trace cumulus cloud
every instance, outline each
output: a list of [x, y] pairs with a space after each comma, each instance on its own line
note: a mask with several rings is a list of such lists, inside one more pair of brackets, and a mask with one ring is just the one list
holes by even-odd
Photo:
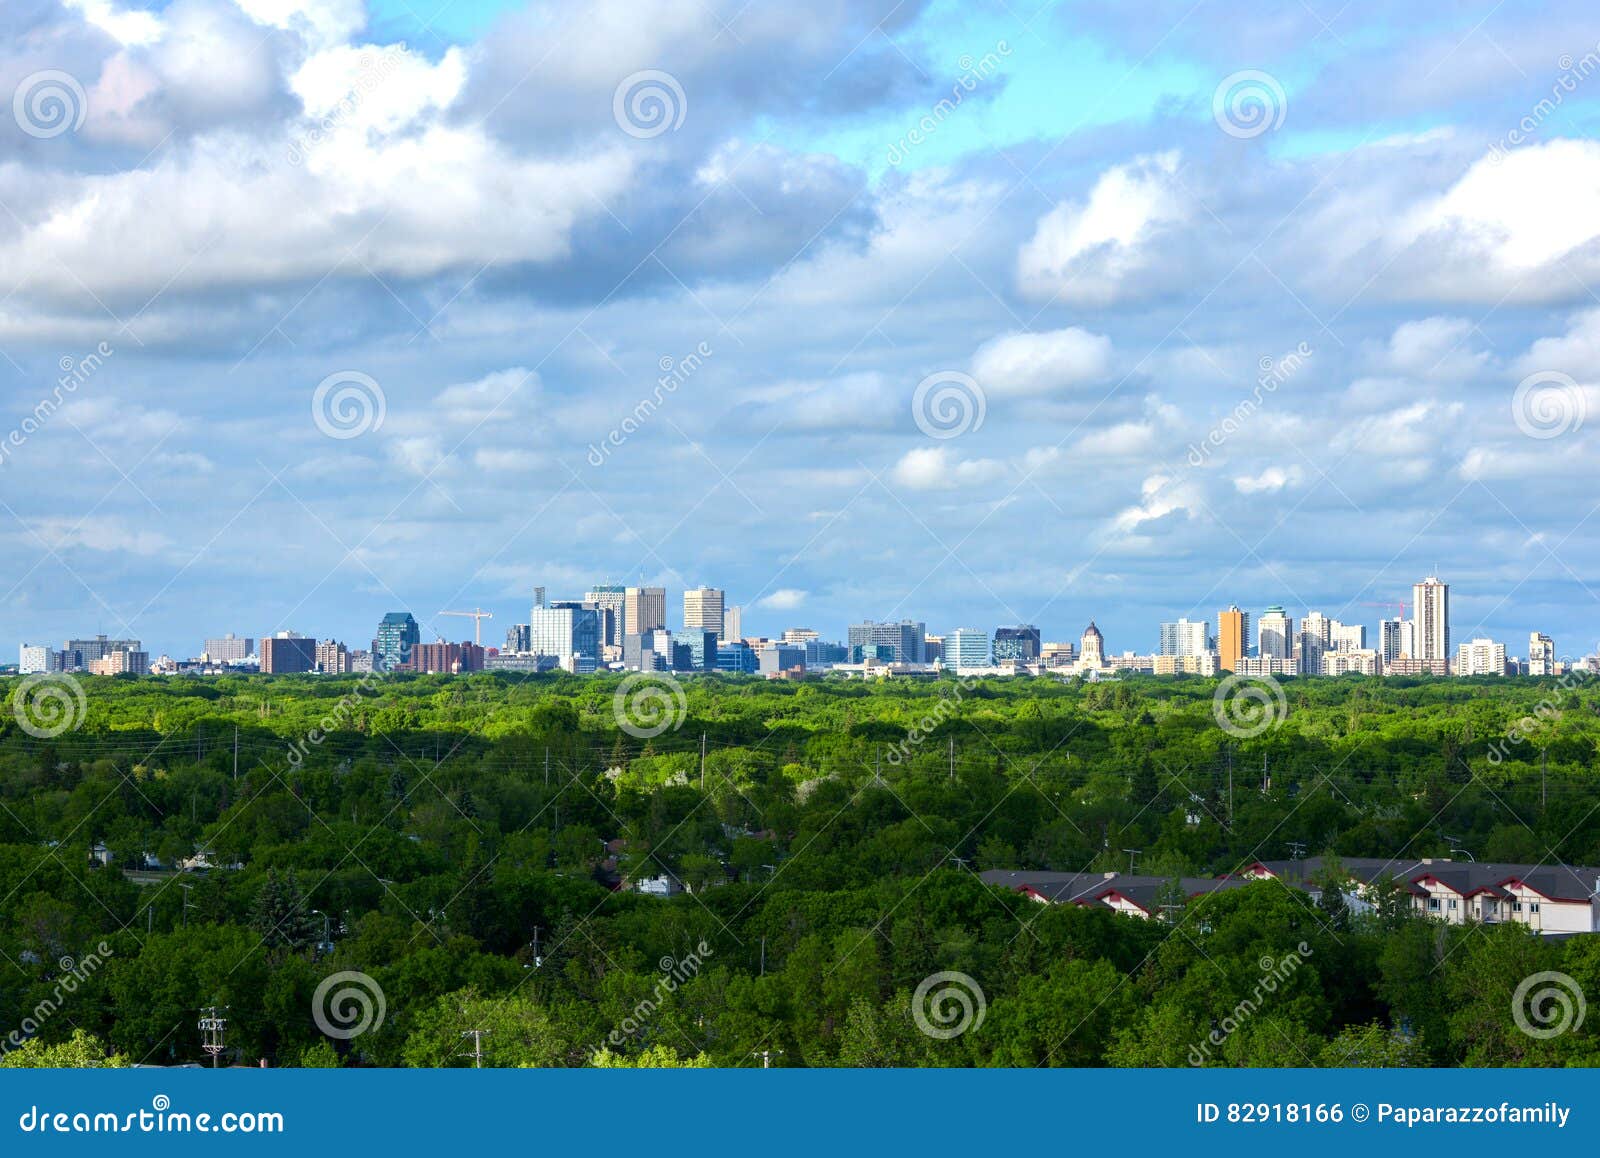
[[986, 393], [993, 397], [1050, 395], [1084, 385], [1104, 382], [1109, 368], [1112, 346], [1111, 339], [1074, 327], [1048, 332], [1015, 332], [1002, 335], [986, 343], [973, 356], [972, 373]]
[[1285, 467], [1271, 466], [1254, 476], [1236, 476], [1233, 481], [1236, 489], [1243, 494], [1272, 493], [1291, 487], [1299, 485], [1303, 476], [1301, 468], [1296, 465]]
[[1102, 305], [1134, 297], [1152, 288], [1147, 278], [1155, 269], [1161, 239], [1191, 214], [1173, 179], [1179, 164], [1178, 154], [1171, 152], [1143, 157], [1108, 170], [1099, 178], [1085, 202], [1063, 202], [1040, 220], [1033, 236], [1019, 251], [1017, 270], [1021, 289], [1030, 296], [1075, 303]]
[[1002, 462], [991, 459], [961, 459], [947, 445], [914, 449], [906, 453], [895, 465], [890, 478], [902, 487], [913, 490], [950, 490], [989, 483], [1005, 475], [1006, 469]]
[[808, 595], [807, 591], [790, 588], [782, 588], [774, 591], [757, 602], [757, 606], [770, 610], [781, 611], [787, 611], [799, 608], [805, 601]]

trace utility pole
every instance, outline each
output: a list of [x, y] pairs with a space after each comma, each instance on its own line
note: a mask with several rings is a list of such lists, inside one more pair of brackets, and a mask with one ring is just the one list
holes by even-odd
[[1299, 878], [1298, 862], [1304, 857], [1306, 847], [1303, 842], [1295, 841], [1286, 842], [1290, 853], [1293, 867], [1292, 876], [1297, 879]]
[[189, 891], [193, 887], [191, 884], [181, 883], [179, 887], [182, 891], [183, 898], [182, 921], [184, 927], [187, 928], [187, 915], [189, 910], [190, 900]]
[[236, 782], [238, 774], [238, 728], [236, 724], [234, 727], [233, 746], [233, 778]]
[[549, 747], [546, 746], [544, 752], [544, 783], [546, 788], [548, 788], [550, 767], [550, 758]]
[[780, 1048], [774, 1049], [764, 1049], [752, 1051], [751, 1056], [762, 1058], [762, 1069], [770, 1068], [770, 1058], [772, 1053], [782, 1054], [785, 1052]]
[[1128, 848], [1124, 848], [1123, 851], [1129, 854], [1129, 868], [1128, 872], [1131, 877], [1134, 873], [1135, 862], [1137, 855], [1141, 854], [1143, 850]]
[[949, 777], [952, 784], [955, 782], [955, 767], [954, 736], [949, 737]]
[[212, 1057], [214, 1068], [218, 1068], [220, 1055], [225, 1049], [226, 1019], [220, 1015], [228, 1008], [211, 1006], [202, 1009], [198, 1027], [202, 1034], [202, 1049]]
[[700, 787], [703, 794], [705, 787], [706, 750], [707, 740], [706, 734], [703, 732], [700, 739]]
[[1228, 808], [1228, 828], [1231, 834], [1234, 822], [1233, 760], [1233, 752], [1231, 744], [1226, 746], [1227, 758]]
[[764, 977], [765, 971], [765, 950], [767, 937], [763, 936], [760, 943], [760, 976]]
[[1541, 748], [1541, 811], [1545, 811], [1547, 800], [1547, 748]]
[[490, 1033], [488, 1029], [471, 1029], [460, 1034], [462, 1038], [471, 1037], [475, 1040], [473, 1053], [457, 1055], [465, 1057], [473, 1057], [475, 1061], [474, 1068], [481, 1069], [483, 1060], [482, 1043], [482, 1037]]

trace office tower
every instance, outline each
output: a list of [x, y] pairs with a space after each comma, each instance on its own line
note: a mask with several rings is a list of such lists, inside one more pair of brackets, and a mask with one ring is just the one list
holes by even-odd
[[742, 609], [738, 606], [729, 606], [724, 610], [723, 629], [721, 638], [725, 640], [737, 640], [742, 639]]
[[1263, 659], [1269, 659], [1286, 667], [1292, 655], [1293, 643], [1293, 621], [1278, 604], [1268, 607], [1260, 619], [1258, 655]]
[[625, 587], [623, 618], [625, 623], [624, 634], [641, 634], [666, 627], [666, 610], [665, 587], [633, 587]]
[[1010, 660], [1029, 663], [1038, 660], [1041, 652], [1041, 633], [1037, 626], [1022, 623], [1022, 625], [997, 627], [994, 635], [993, 656], [996, 663]]
[[849, 626], [847, 641], [851, 655], [851, 662], [861, 662], [866, 658], [886, 658], [888, 662], [918, 664], [925, 663], [925, 624], [919, 621], [903, 620], [898, 622], [881, 622], [867, 621]]
[[621, 646], [623, 635], [629, 630], [625, 618], [626, 587], [618, 585], [598, 585], [584, 595], [584, 601], [595, 605], [601, 613], [602, 646]]
[[272, 636], [261, 638], [258, 642], [260, 670], [263, 674], [286, 674], [312, 672], [316, 663], [316, 641], [291, 632], [280, 632]]
[[809, 628], [800, 627], [785, 629], [782, 635], [782, 642], [791, 643], [802, 645], [820, 638], [820, 633]]
[[947, 637], [941, 635], [925, 634], [923, 642], [924, 663], [943, 662], [946, 658], [946, 649]]
[[1063, 641], [1044, 642], [1041, 647], [1041, 660], [1047, 668], [1066, 668], [1071, 667], [1074, 661], [1076, 649], [1072, 643]]
[[553, 656], [565, 660], [577, 655], [599, 662], [602, 646], [599, 608], [586, 602], [564, 601], [545, 607], [535, 607], [531, 610], [526, 651], [535, 654]]
[[1534, 676], [1547, 676], [1556, 674], [1554, 643], [1551, 637], [1538, 632], [1534, 632], [1530, 634], [1528, 653], [1528, 674]]
[[346, 646], [341, 642], [329, 639], [317, 644], [314, 655], [316, 671], [326, 674], [346, 674], [350, 672], [350, 658]]
[[510, 654], [528, 654], [531, 650], [531, 636], [529, 624], [514, 624], [506, 630], [504, 651]]
[[1219, 658], [1218, 665], [1220, 669], [1229, 672], [1240, 671], [1241, 661], [1251, 651], [1250, 615], [1233, 604], [1227, 609], [1219, 613], [1217, 638]]
[[1476, 638], [1460, 645], [1455, 663], [1455, 673], [1462, 676], [1485, 675], [1503, 676], [1506, 671], [1505, 645], [1486, 638]]
[[22, 644], [20, 649], [19, 674], [24, 675], [52, 672], [52, 649], [46, 645], [36, 645]]
[[207, 638], [204, 643], [204, 654], [206, 659], [213, 664], [237, 664], [243, 662], [255, 653], [255, 640], [250, 637], [239, 637], [231, 632], [219, 638]]
[[643, 633], [628, 633], [623, 636], [623, 665], [627, 670], [646, 671], [671, 670], [673, 657], [673, 641], [671, 635], [664, 627]]
[[372, 644], [373, 663], [375, 670], [386, 671], [404, 667], [409, 663], [411, 650], [421, 642], [419, 625], [408, 611], [386, 613], [381, 622]]
[[1104, 666], [1104, 637], [1092, 620], [1081, 636], [1079, 649], [1080, 657], [1079, 666], [1086, 668], [1100, 668]]
[[700, 671], [715, 671], [719, 635], [709, 628], [673, 634], [673, 659], [675, 670]]
[[982, 668], [990, 665], [990, 643], [988, 634], [980, 629], [970, 628], [957, 628], [945, 638], [945, 665], [959, 669]]
[[1367, 650], [1366, 626], [1362, 624], [1345, 624], [1333, 619], [1330, 623], [1330, 645], [1333, 651], [1347, 652]]
[[684, 627], [686, 631], [707, 630], [721, 634], [725, 626], [725, 593], [721, 589], [702, 587], [684, 591], [683, 603]]
[[809, 669], [830, 666], [849, 662], [849, 649], [842, 644], [815, 639], [804, 642], [805, 666]]
[[803, 671], [805, 667], [805, 649], [803, 644], [770, 643], [759, 650], [757, 654], [758, 670], [761, 674], [772, 676], [798, 669]]
[[1160, 624], [1159, 654], [1173, 656], [1194, 656], [1208, 652], [1207, 624], [1202, 621], [1191, 622], [1184, 617], [1175, 623], [1164, 623]]
[[1414, 586], [1414, 618], [1416, 637], [1416, 658], [1437, 661], [1450, 659], [1449, 604], [1449, 586], [1436, 577], [1430, 576]]
[[725, 673], [744, 674], [753, 673], [758, 670], [758, 656], [754, 649], [741, 639], [725, 639], [718, 644], [717, 655], [717, 671]]
[[1324, 654], [1330, 650], [1332, 621], [1319, 612], [1311, 611], [1302, 619], [1298, 632], [1294, 633], [1294, 649], [1295, 669], [1299, 674], [1318, 675], [1322, 674]]
[[143, 651], [141, 640], [133, 639], [109, 639], [104, 633], [89, 639], [67, 640], [64, 645], [64, 651], [77, 653], [77, 666], [86, 668], [92, 662], [116, 651], [134, 652]]

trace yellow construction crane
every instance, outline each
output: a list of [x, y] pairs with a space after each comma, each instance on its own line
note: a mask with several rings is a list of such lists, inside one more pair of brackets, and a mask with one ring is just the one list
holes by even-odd
[[470, 617], [474, 619], [474, 641], [475, 645], [481, 646], [481, 620], [489, 618], [493, 618], [492, 613], [484, 611], [480, 608], [475, 608], [470, 611], [439, 611], [439, 615]]

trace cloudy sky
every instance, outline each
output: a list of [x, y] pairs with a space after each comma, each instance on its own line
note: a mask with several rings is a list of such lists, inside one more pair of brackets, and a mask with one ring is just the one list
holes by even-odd
[[1600, 20], [1591, 3], [1439, 3], [1402, 16], [1392, 4], [1306, 0], [1239, 18], [1232, 4], [820, 3], [537, 4], [457, 0], [6, 0], [0, 51], [0, 230], [0, 639], [47, 643], [100, 629], [187, 656], [210, 634], [292, 630], [364, 644], [383, 611], [410, 608], [431, 635], [470, 636], [470, 622], [434, 613], [483, 605], [497, 641], [539, 584], [567, 597], [600, 580], [666, 585], [675, 622], [683, 586], [725, 586], [752, 633], [808, 624], [836, 638], [857, 618], [924, 618], [932, 631], [1026, 621], [1073, 640], [1092, 616], [1114, 651], [1154, 648], [1157, 620], [1275, 604], [1373, 624], [1433, 570], [1452, 583], [1455, 638], [1490, 633], [1521, 655], [1534, 628], [1580, 655], [1600, 638], [1600, 542], [1594, 467], [1600, 398]]

